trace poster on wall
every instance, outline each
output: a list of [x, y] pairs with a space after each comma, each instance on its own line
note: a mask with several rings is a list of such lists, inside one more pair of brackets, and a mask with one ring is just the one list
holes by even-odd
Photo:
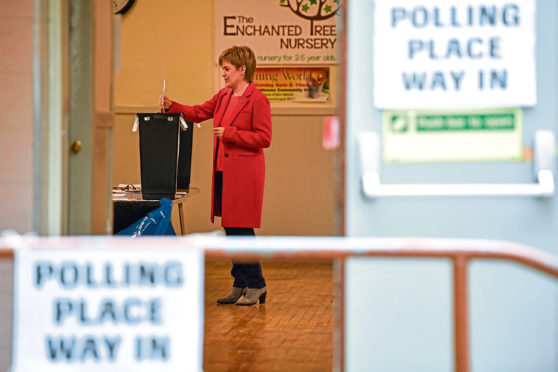
[[338, 42], [336, 22], [341, 9], [339, 0], [215, 0], [215, 60], [216, 64], [222, 51], [234, 45], [246, 45], [254, 50], [258, 65], [269, 64], [291, 65], [296, 64], [336, 64]]
[[295, 67], [291, 68], [287, 67], [261, 67], [256, 69], [253, 80], [256, 87], [259, 90], [268, 98], [270, 102], [280, 102], [284, 101], [295, 102], [327, 102], [329, 98], [330, 84], [328, 67]]
[[15, 274], [13, 371], [71, 372], [106, 371], [200, 371], [202, 367], [203, 323], [203, 254], [198, 250], [182, 246], [171, 247], [160, 244], [156, 249], [118, 246], [99, 246], [98, 240], [87, 247], [81, 241], [79, 249], [63, 249], [59, 247], [43, 247], [20, 249], [15, 254]]
[[445, 162], [454, 161], [520, 161], [523, 155], [522, 134], [522, 110], [517, 108], [500, 108], [502, 109], [422, 110], [384, 110], [383, 115], [383, 147], [384, 161], [391, 163]]
[[374, 105], [381, 109], [414, 108], [486, 107], [511, 107], [532, 106], [536, 104], [535, 32], [535, 0], [442, 0], [375, 0], [373, 45]]

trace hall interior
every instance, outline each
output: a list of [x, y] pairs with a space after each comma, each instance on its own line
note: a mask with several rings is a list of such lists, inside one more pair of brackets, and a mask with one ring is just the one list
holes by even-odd
[[[268, 289], [266, 304], [247, 307], [217, 304], [215, 300], [229, 293], [232, 283], [230, 261], [208, 260], [205, 266], [204, 337], [204, 371], [322, 371], [331, 370], [334, 362], [334, 317], [333, 262], [293, 262], [263, 261], [262, 266]], [[154, 2], [138, 2], [121, 18], [120, 71], [115, 72], [114, 100], [115, 107], [113, 185], [140, 183], [138, 134], [130, 131], [136, 112], [157, 112], [157, 99], [161, 90], [162, 80], [166, 79], [166, 95], [179, 102], [187, 104], [203, 103], [219, 90], [218, 69], [214, 61], [214, 1], [188, 2], [171, 0], [164, 8]], [[266, 162], [266, 180], [261, 230], [256, 228], [256, 235], [333, 236], [338, 234], [335, 199], [337, 151], [324, 149], [322, 145], [323, 119], [337, 113], [337, 66], [330, 65], [332, 99], [326, 103], [272, 104], [273, 139], [271, 147], [265, 150]], [[191, 185], [199, 187], [201, 191], [184, 202], [186, 233], [221, 233], [219, 221], [211, 225], [209, 218], [211, 176], [212, 120], [194, 127]], [[159, 46], [163, 35], [164, 52], [155, 52], [145, 45]], [[179, 226], [178, 213], [173, 210], [173, 224]]]

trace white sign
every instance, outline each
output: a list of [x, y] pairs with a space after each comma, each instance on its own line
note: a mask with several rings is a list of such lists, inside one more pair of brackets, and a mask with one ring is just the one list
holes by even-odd
[[78, 247], [80, 249], [30, 248], [16, 251], [15, 260], [16, 270], [15, 277], [13, 370], [29, 372], [100, 371], [138, 372], [145, 371], [198, 371], [202, 370], [203, 304], [202, 282], [203, 258], [199, 251], [183, 247], [121, 248]]
[[308, 0], [303, 2], [296, 0], [215, 0], [215, 61], [217, 62], [222, 51], [234, 45], [240, 46], [245, 45], [254, 50], [258, 64], [337, 64], [336, 52], [338, 43], [336, 22], [340, 9], [340, 0]]
[[376, 108], [422, 108], [531, 106], [536, 104], [535, 33], [535, 0], [377, 0], [374, 15], [374, 101]]

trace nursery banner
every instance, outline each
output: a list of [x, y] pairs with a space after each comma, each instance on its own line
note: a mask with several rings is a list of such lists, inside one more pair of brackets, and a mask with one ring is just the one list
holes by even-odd
[[532, 106], [536, 104], [535, 32], [535, 0], [375, 0], [373, 65], [374, 77], [374, 104], [379, 109], [407, 108], [492, 107]]
[[336, 51], [339, 43], [336, 22], [340, 10], [340, 0], [215, 0], [215, 62], [222, 51], [234, 45], [246, 45], [253, 49], [256, 55], [258, 65], [265, 64], [333, 64], [337, 63]]
[[257, 68], [254, 77], [254, 82], [259, 91], [265, 94], [271, 102], [285, 101], [302, 102], [324, 102], [328, 101], [330, 88], [329, 71], [329, 67], [311, 68]]
[[17, 249], [15, 259], [15, 275], [13, 371], [82, 371], [198, 371], [202, 369], [203, 296], [202, 289], [203, 256], [195, 249], [159, 246], [148, 249], [114, 247], [110, 249], [96, 246], [76, 249], [44, 248]]

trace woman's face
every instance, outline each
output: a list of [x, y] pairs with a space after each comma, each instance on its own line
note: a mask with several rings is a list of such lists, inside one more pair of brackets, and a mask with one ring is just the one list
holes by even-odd
[[241, 66], [237, 69], [234, 65], [226, 61], [224, 61], [221, 66], [222, 72], [222, 76], [224, 80], [226, 87], [233, 88], [237, 87], [238, 84], [244, 80], [244, 71], [245, 67]]

